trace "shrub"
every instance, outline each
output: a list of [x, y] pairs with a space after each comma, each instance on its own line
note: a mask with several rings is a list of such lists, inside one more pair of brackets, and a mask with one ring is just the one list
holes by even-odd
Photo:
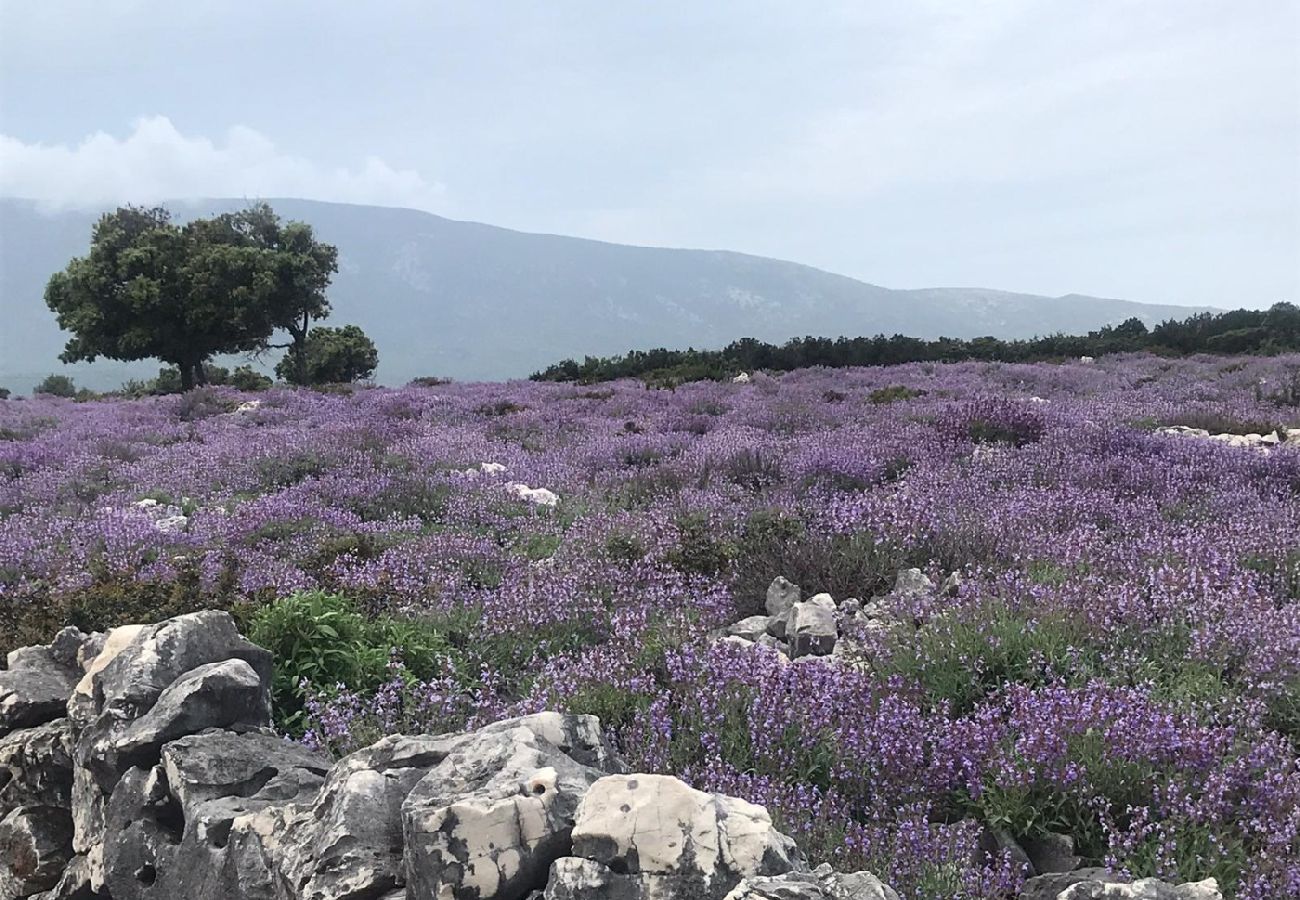
[[871, 391], [868, 397], [870, 402], [877, 405], [884, 405], [914, 399], [923, 396], [928, 392], [921, 389], [915, 389], [902, 385], [893, 385]]
[[678, 517], [676, 524], [679, 532], [678, 544], [666, 553], [667, 561], [676, 569], [684, 573], [715, 576], [727, 569], [735, 557], [736, 549], [733, 543], [720, 537], [707, 515], [700, 513], [688, 513]]
[[390, 676], [390, 663], [397, 659], [414, 678], [430, 677], [438, 667], [440, 658], [450, 651], [443, 633], [422, 622], [385, 616], [367, 619], [350, 598], [321, 591], [306, 591], [284, 597], [256, 611], [249, 622], [248, 637], [272, 653], [276, 662], [272, 690], [278, 726], [296, 735], [303, 731], [305, 703], [310, 696], [341, 689], [362, 692], [376, 690]]
[[239, 366], [231, 372], [227, 384], [241, 391], [252, 392], [262, 391], [270, 388], [274, 383], [271, 378], [247, 366]]
[[950, 436], [971, 441], [977, 444], [1003, 443], [1018, 447], [1039, 441], [1046, 434], [1046, 425], [1042, 417], [1026, 404], [996, 396], [983, 396], [961, 405], [945, 419], [941, 426]]
[[10, 396], [10, 390], [6, 388], [0, 387], [0, 400], [7, 400]]
[[427, 387], [436, 387], [451, 384], [454, 379], [436, 376], [421, 376], [413, 379], [408, 383], [410, 386]]
[[45, 395], [63, 398], [73, 398], [77, 392], [73, 379], [68, 376], [52, 374], [48, 376], [33, 389], [33, 395]]

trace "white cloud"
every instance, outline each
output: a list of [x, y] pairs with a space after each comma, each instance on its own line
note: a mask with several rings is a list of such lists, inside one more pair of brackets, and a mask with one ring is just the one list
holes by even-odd
[[74, 146], [29, 143], [0, 134], [0, 195], [32, 199], [50, 207], [84, 207], [115, 203], [231, 197], [237, 198], [286, 197], [416, 208], [433, 211], [439, 206], [444, 186], [427, 181], [416, 171], [395, 169], [377, 157], [368, 157], [358, 169], [332, 168], [280, 151], [268, 137], [246, 126], [231, 127], [220, 142], [182, 134], [165, 115], [138, 119], [124, 140], [99, 131]]

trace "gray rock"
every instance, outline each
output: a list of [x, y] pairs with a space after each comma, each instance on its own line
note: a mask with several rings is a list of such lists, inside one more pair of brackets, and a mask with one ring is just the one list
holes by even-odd
[[898, 572], [892, 593], [906, 596], [910, 595], [934, 593], [935, 589], [933, 582], [920, 569], [912, 568]]
[[470, 896], [483, 900], [518, 900], [545, 885], [550, 864], [568, 852], [577, 807], [590, 785], [607, 773], [577, 762], [522, 723], [515, 728], [469, 735], [415, 786], [402, 805], [407, 890], [415, 896]]
[[150, 711], [129, 724], [120, 736], [115, 736], [107, 751], [117, 769], [153, 763], [165, 742], [211, 728], [223, 728], [233, 726], [265, 727], [271, 724], [269, 688], [248, 663], [238, 659], [201, 665], [185, 673], [163, 691]]
[[9, 654], [10, 669], [0, 672], [0, 734], [15, 729], [40, 725], [65, 716], [66, 705], [76, 683], [74, 672], [57, 664], [46, 647], [17, 649]]
[[759, 615], [746, 618], [727, 627], [725, 631], [727, 635], [740, 637], [750, 641], [756, 642], [767, 633], [771, 617]]
[[77, 651], [76, 659], [77, 667], [84, 673], [89, 669], [91, 664], [99, 655], [104, 650], [108, 635], [102, 632], [93, 632], [86, 636]]
[[69, 720], [64, 718], [32, 728], [14, 731], [0, 739], [0, 818], [21, 806], [53, 807], [66, 810], [71, 802], [72, 770], [72, 734]]
[[10, 812], [0, 822], [0, 899], [23, 898], [54, 887], [71, 857], [71, 825], [65, 811], [48, 807], [21, 807]]
[[835, 606], [829, 595], [820, 594], [806, 602], [796, 603], [790, 612], [787, 629], [792, 659], [810, 655], [821, 656], [829, 655], [833, 651], [838, 635]]
[[783, 576], [777, 576], [767, 590], [765, 605], [765, 610], [769, 616], [782, 616], [790, 610], [801, 598], [801, 590], [799, 586], [792, 583]]
[[1037, 873], [1052, 873], [1069, 872], [1077, 869], [1082, 860], [1075, 852], [1074, 840], [1070, 835], [1053, 833], [1049, 833], [1041, 837], [1023, 840], [1020, 843]]
[[1019, 900], [1055, 900], [1068, 888], [1073, 885], [1086, 882], [1093, 882], [1103, 884], [1121, 884], [1122, 879], [1103, 868], [1094, 867], [1081, 869], [1065, 873], [1050, 873], [1027, 879], [1019, 895]]
[[870, 872], [836, 873], [827, 865], [823, 865], [811, 872], [792, 872], [780, 876], [746, 878], [730, 892], [724, 900], [899, 900], [899, 895]]
[[[800, 861], [792, 840], [774, 829], [765, 809], [736, 798], [700, 792], [670, 776], [637, 774], [604, 777], [593, 784], [579, 806], [572, 834], [573, 854], [587, 861], [578, 865], [560, 860], [553, 866], [546, 892], [547, 900], [576, 900], [589, 897], [638, 897], [650, 900], [684, 897], [720, 900], [746, 877], [779, 875], [796, 870]], [[604, 887], [606, 894], [593, 893]]]
[[80, 672], [81, 668], [78, 659], [82, 647], [89, 637], [74, 626], [69, 626], [62, 629], [57, 633], [49, 646], [50, 653], [55, 663], [66, 669]]
[[862, 600], [855, 598], [849, 598], [839, 603], [839, 611], [842, 616], [849, 618], [857, 615], [862, 609]]
[[53, 888], [47, 891], [33, 895], [34, 900], [102, 900], [102, 896], [95, 893], [91, 888], [87, 861], [84, 856], [76, 856], [65, 866], [61, 876]]
[[1152, 878], [1138, 880], [1128, 884], [1107, 883], [1093, 880], [1076, 883], [1059, 894], [1057, 900], [1222, 900], [1222, 894], [1215, 879], [1211, 878], [1200, 882], [1172, 885]]
[[963, 581], [960, 571], [954, 571], [949, 574], [940, 587], [940, 595], [947, 597], [955, 597], [960, 591]]
[[981, 864], [988, 858], [1006, 854], [1024, 875], [1031, 877], [1037, 874], [1033, 864], [1026, 852], [1007, 830], [1001, 827], [985, 826], [979, 838], [978, 849], [979, 857], [975, 860], [976, 864]]

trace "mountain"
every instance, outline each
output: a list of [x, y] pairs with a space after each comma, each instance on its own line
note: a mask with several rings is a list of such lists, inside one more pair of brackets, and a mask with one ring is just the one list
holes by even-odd
[[[1135, 316], [1149, 322], [1189, 315], [1194, 309], [1072, 295], [1052, 298], [980, 289], [891, 290], [795, 263], [731, 252], [637, 247], [460, 222], [413, 210], [282, 199], [269, 201], [282, 217], [310, 222], [319, 237], [340, 247], [340, 270], [329, 293], [335, 310], [329, 324], [356, 323], [372, 336], [380, 351], [379, 381], [397, 384], [423, 374], [476, 380], [521, 377], [560, 359], [659, 347], [718, 347], [745, 335], [776, 343], [802, 335], [846, 336], [901, 333], [919, 337], [994, 335], [1007, 338], [1086, 331]], [[29, 201], [0, 199], [0, 384], [23, 392], [47, 373], [65, 370], [85, 386], [108, 389], [126, 378], [155, 375], [158, 363], [63, 366], [56, 360], [65, 340], [41, 297], [48, 276], [88, 248], [91, 227], [101, 210], [45, 212]], [[167, 204], [179, 220], [241, 207], [242, 200]]]

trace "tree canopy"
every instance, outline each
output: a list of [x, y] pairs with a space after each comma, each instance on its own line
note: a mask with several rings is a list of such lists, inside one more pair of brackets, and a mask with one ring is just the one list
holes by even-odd
[[378, 363], [378, 356], [374, 343], [356, 325], [347, 325], [340, 328], [324, 327], [312, 328], [301, 348], [292, 347], [276, 368], [276, 374], [287, 382], [300, 385], [350, 382], [369, 378]]
[[316, 240], [310, 224], [281, 221], [268, 204], [256, 204], [246, 209], [176, 225], [167, 209], [126, 206], [104, 215], [94, 227], [88, 255], [74, 259], [48, 282], [44, 297], [62, 327], [72, 335], [60, 357], [65, 363], [102, 357], [124, 361], [155, 358], [178, 367], [184, 389], [206, 382], [204, 363], [215, 354], [266, 351], [277, 329], [289, 334], [288, 349], [300, 360], [311, 322], [330, 313], [326, 291], [337, 268], [337, 248]]

